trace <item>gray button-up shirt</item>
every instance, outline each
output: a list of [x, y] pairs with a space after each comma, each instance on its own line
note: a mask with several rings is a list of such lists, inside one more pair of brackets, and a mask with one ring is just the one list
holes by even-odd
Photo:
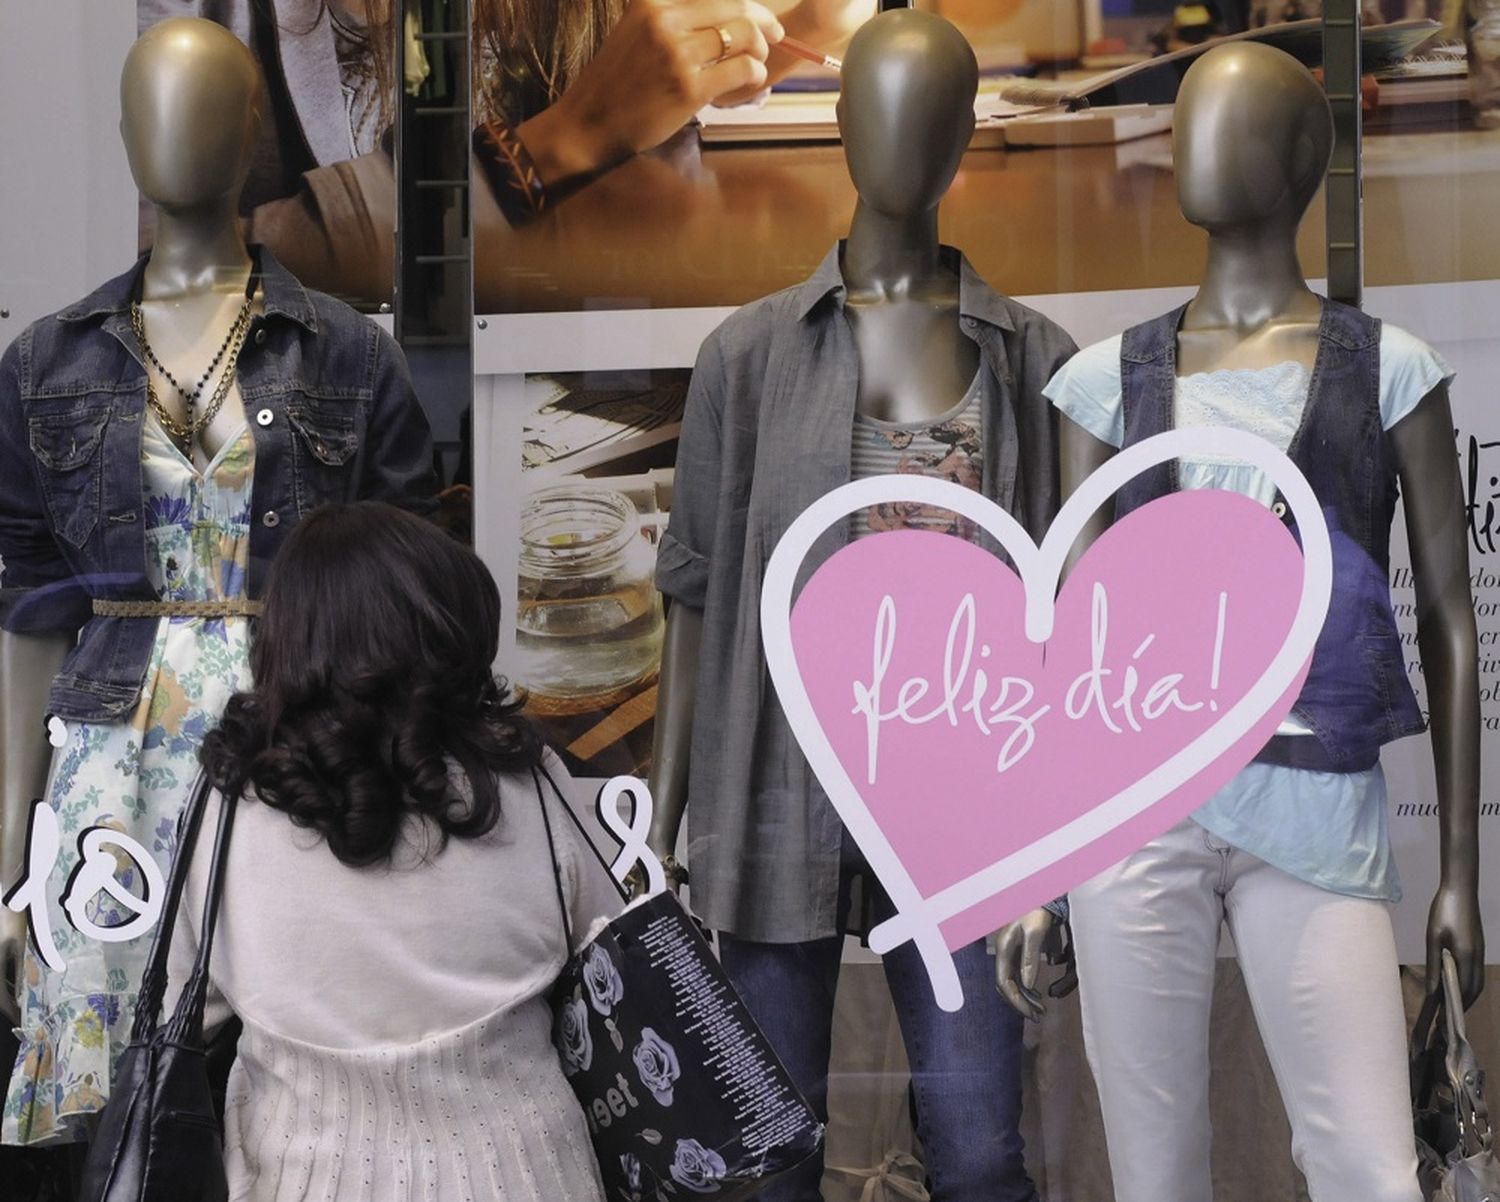
[[[840, 243], [806, 282], [738, 309], [703, 343], [692, 379], [679, 450], [670, 523], [659, 550], [657, 585], [666, 596], [703, 611], [704, 623], [689, 776], [688, 830], [694, 906], [709, 925], [744, 939], [794, 943], [836, 934], [841, 824], [795, 742], [763, 662], [759, 620], [760, 593], [768, 557], [791, 522], [816, 499], [848, 481], [860, 357], [843, 309], [846, 292], [840, 265]], [[943, 249], [959, 276], [961, 329], [980, 347], [983, 415], [983, 493], [1015, 515], [1038, 542], [1058, 507], [1056, 418], [1041, 389], [1077, 347], [1051, 320], [991, 290], [957, 250]], [[804, 565], [803, 578], [847, 539], [847, 523], [831, 529]]]

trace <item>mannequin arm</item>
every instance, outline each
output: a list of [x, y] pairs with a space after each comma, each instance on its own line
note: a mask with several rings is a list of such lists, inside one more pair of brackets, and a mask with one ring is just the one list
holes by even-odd
[[675, 601], [668, 618], [663, 648], [649, 785], [654, 803], [654, 814], [648, 844], [660, 859], [674, 852], [687, 802], [688, 774], [703, 624], [702, 611]]
[[[0, 894], [15, 884], [23, 875], [28, 821], [32, 803], [44, 796], [50, 760], [50, 748], [45, 732], [48, 694], [53, 680], [74, 639], [69, 635], [0, 633]], [[27, 931], [24, 915], [0, 908], [0, 1017], [12, 1024], [19, 1022], [19, 977]]]
[[[1039, 1019], [1045, 1008], [1035, 988], [1045, 947], [1061, 921], [1047, 909], [1037, 909], [1002, 928], [995, 938], [995, 968], [997, 989], [1024, 1018]], [[1083, 481], [1112, 457], [1116, 450], [1065, 417], [1059, 420], [1060, 485], [1064, 498], [1070, 497]], [[1102, 507], [1087, 520], [1065, 563], [1064, 579], [1091, 544], [1109, 527], [1113, 517], [1112, 505]]]
[[1439, 386], [1391, 431], [1399, 472], [1415, 586], [1419, 649], [1426, 683], [1440, 820], [1441, 880], [1431, 908], [1427, 930], [1428, 988], [1438, 986], [1441, 949], [1448, 948], [1455, 957], [1466, 1004], [1472, 1004], [1483, 987], [1484, 943], [1478, 896], [1480, 721], [1477, 640], [1470, 588], [1461, 478], [1453, 441], [1453, 425], [1446, 387]]
[[[1059, 439], [1060, 481], [1062, 495], [1065, 501], [1095, 471], [1106, 463], [1116, 452], [1115, 448], [1093, 436], [1068, 418], [1064, 417], [1060, 419]], [[1063, 576], [1064, 580], [1077, 562], [1092, 544], [1112, 523], [1114, 514], [1112, 502], [1101, 507], [1087, 519], [1066, 561]]]

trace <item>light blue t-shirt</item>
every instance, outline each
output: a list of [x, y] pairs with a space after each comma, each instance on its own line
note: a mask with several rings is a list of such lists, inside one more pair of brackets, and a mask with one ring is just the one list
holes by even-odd
[[[1301, 880], [1343, 894], [1397, 901], [1402, 894], [1389, 843], [1385, 779], [1379, 766], [1359, 773], [1328, 773], [1251, 762], [1193, 815], [1211, 833]], [[1310, 383], [1309, 372], [1300, 363], [1289, 362], [1258, 369], [1229, 369], [1178, 377], [1174, 406], [1175, 425], [1224, 425], [1252, 431], [1285, 451], [1299, 426]], [[1084, 348], [1057, 372], [1043, 392], [1064, 415], [1105, 444], [1120, 447], [1124, 436], [1120, 367], [1120, 336]], [[1380, 344], [1380, 406], [1383, 429], [1390, 430], [1438, 385], [1451, 381], [1454, 372], [1436, 351], [1402, 329], [1383, 323]], [[1178, 477], [1182, 488], [1220, 488], [1240, 492], [1270, 506], [1276, 490], [1258, 469], [1232, 460], [1181, 460]], [[1290, 718], [1279, 733], [1312, 736], [1303, 725]]]

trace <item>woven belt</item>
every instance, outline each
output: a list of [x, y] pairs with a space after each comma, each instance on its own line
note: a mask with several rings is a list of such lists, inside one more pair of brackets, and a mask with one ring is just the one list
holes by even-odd
[[263, 602], [239, 599], [196, 601], [125, 601], [94, 599], [91, 604], [94, 615], [105, 617], [150, 618], [169, 617], [218, 618], [239, 617], [256, 617], [263, 611]]

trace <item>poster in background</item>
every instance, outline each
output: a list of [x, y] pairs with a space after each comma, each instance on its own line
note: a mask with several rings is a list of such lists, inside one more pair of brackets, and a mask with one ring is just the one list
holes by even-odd
[[[240, 204], [248, 241], [264, 244], [304, 284], [369, 310], [391, 300], [394, 268], [395, 186], [389, 135], [396, 109], [394, 0], [136, 0], [139, 31], [170, 17], [202, 17], [225, 25], [253, 50], [267, 82], [269, 107]], [[150, 209], [141, 204], [141, 248], [150, 244]], [[428, 83], [418, 61], [409, 84], [420, 89]]]
[[649, 372], [589, 373], [527, 376], [521, 435], [520, 509], [514, 651], [505, 672], [525, 700], [526, 710], [577, 776], [602, 777], [625, 774], [644, 777], [649, 769], [664, 626], [664, 608], [654, 583], [657, 546], [669, 515], [675, 459], [689, 375], [684, 369]]
[[[504, 153], [479, 153], [475, 166], [475, 311], [488, 314], [738, 305], [805, 278], [847, 228], [855, 198], [836, 136], [837, 73], [780, 55], [771, 60], [774, 90], [745, 107], [705, 110], [666, 143], [595, 172], [582, 187], [548, 197], [539, 214], [496, 202], [512, 173]], [[545, 112], [552, 123], [577, 116], [560, 97], [602, 94], [625, 125], [641, 87], [634, 69], [657, 70], [634, 61], [609, 39], [627, 9], [624, 0], [568, 0], [556, 8], [504, 0], [474, 0], [476, 146], [483, 147], [486, 124], [501, 122], [532, 146], [526, 124]], [[952, 19], [973, 44], [990, 93], [1005, 75], [1080, 56], [1090, 3], [1058, 4], [1048, 0], [917, 0], [916, 5]], [[1028, 240], [990, 219], [1006, 156], [996, 149], [975, 149], [965, 165], [979, 179], [955, 187], [951, 236], [970, 248], [982, 240], [995, 264], [1025, 256]], [[790, 35], [828, 54], [841, 55], [855, 31], [876, 12], [876, 0], [766, 0]], [[1059, 221], [1055, 188], [1034, 183], [1027, 172], [1015, 199], [1050, 229]], [[588, 139], [585, 130], [572, 140], [575, 150]]]

